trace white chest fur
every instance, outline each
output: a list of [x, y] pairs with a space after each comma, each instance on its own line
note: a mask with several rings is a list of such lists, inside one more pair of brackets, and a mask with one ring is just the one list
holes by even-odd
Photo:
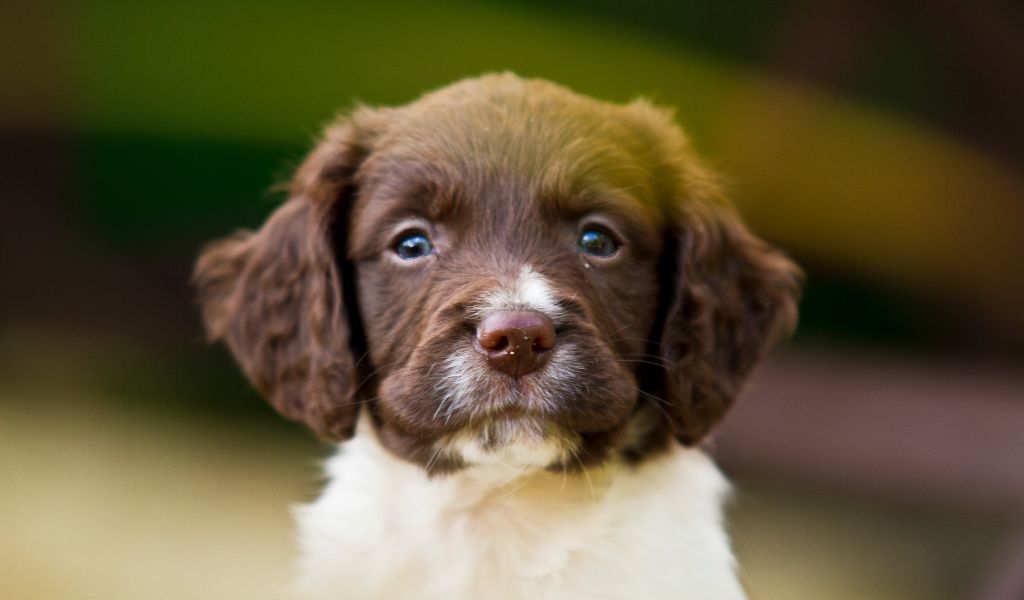
[[430, 479], [418, 467], [396, 459], [379, 446], [373, 435], [365, 430], [342, 447], [326, 466], [330, 481], [320, 499], [297, 510], [302, 556], [296, 589], [302, 597], [322, 599], [455, 600], [740, 599], [745, 597], [734, 571], [734, 562], [721, 520], [721, 505], [729, 485], [703, 452], [679, 447], [636, 466], [613, 464], [581, 474], [525, 473], [493, 466], [471, 468], [454, 475]]

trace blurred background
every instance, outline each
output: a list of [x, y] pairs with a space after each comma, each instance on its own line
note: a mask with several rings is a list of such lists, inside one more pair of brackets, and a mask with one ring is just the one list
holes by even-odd
[[737, 485], [729, 522], [753, 599], [1024, 599], [1024, 92], [1024, 7], [1008, 0], [801, 0], [735, 2], [572, 0], [402, 2], [252, 1], [8, 1], [0, 5], [0, 477], [0, 597], [15, 599], [140, 598], [275, 598], [288, 579], [293, 548], [288, 506], [313, 498], [320, 484], [317, 464], [329, 451], [302, 428], [277, 417], [248, 387], [223, 348], [205, 345], [187, 280], [201, 244], [243, 226], [256, 227], [281, 199], [267, 190], [287, 178], [325, 121], [355, 102], [398, 105], [459, 78], [496, 70], [547, 78], [603, 99], [623, 102], [641, 94], [672, 107], [706, 159], [728, 177], [732, 197], [754, 229], [792, 254], [809, 273], [800, 330], [762, 366], [711, 447]]

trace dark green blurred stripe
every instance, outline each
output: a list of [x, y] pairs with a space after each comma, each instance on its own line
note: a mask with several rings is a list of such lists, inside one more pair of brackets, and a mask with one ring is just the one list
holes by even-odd
[[207, 233], [222, 233], [238, 227], [258, 225], [281, 199], [269, 191], [276, 182], [285, 181], [306, 150], [305, 146], [265, 142], [175, 138], [156, 136], [103, 133], [84, 136], [79, 142], [84, 206], [87, 218], [102, 236], [116, 242], [133, 243], [161, 242], [171, 238]]
[[888, 351], [918, 351], [936, 348], [943, 341], [938, 334], [942, 331], [934, 325], [939, 316], [925, 300], [906, 290], [900, 290], [805, 266], [807, 283], [800, 307], [799, 327], [794, 337], [795, 342], [824, 342], [841, 340], [846, 344], [864, 345], [869, 349], [883, 343]]

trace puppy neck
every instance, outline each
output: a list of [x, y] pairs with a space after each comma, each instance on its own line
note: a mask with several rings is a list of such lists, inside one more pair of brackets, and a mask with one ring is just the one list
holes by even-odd
[[333, 462], [328, 464], [328, 474], [333, 481], [347, 477], [344, 472], [335, 472], [334, 465], [364, 460], [376, 463], [378, 477], [390, 477], [394, 485], [405, 487], [408, 493], [426, 492], [441, 493], [451, 497], [453, 506], [481, 503], [499, 496], [509, 501], [516, 497], [533, 502], [539, 501], [546, 497], [558, 499], [559, 503], [572, 502], [596, 503], [605, 495], [619, 470], [633, 468], [617, 457], [599, 465], [575, 470], [548, 470], [542, 467], [513, 464], [499, 453], [488, 460], [467, 465], [450, 473], [430, 474], [420, 466], [399, 458], [384, 447], [375, 428], [369, 418], [365, 417], [359, 421], [355, 437], [339, 447], [339, 455], [348, 458], [344, 463]]

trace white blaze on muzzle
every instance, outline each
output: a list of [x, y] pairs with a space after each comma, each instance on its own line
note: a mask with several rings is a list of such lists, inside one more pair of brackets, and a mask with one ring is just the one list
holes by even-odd
[[563, 312], [556, 300], [555, 294], [547, 278], [533, 270], [532, 266], [527, 264], [522, 266], [517, 276], [504, 283], [496, 289], [485, 295], [477, 310], [478, 316], [485, 316], [491, 312], [519, 310], [536, 311], [545, 315], [557, 324]]
[[[515, 468], [537, 468], [566, 460], [574, 444], [546, 423], [535, 418], [515, 419], [483, 417], [475, 426], [450, 436], [439, 444], [438, 450], [462, 459], [469, 464], [501, 464]], [[555, 293], [549, 280], [528, 265], [523, 265], [517, 273], [482, 295], [470, 311], [470, 318], [480, 324], [489, 317], [502, 313], [537, 312], [557, 325], [564, 317], [564, 312], [557, 302]], [[480, 348], [463, 347], [456, 349], [438, 366], [436, 383], [443, 399], [434, 417], [446, 421], [454, 412], [473, 410], [481, 397], [488, 395], [488, 386], [497, 371], [479, 356]], [[531, 391], [530, 401], [534, 406], [553, 411], [558, 407], [555, 398], [559, 393], [558, 384], [573, 380], [577, 373], [556, 356], [547, 366], [547, 374], [543, 377], [551, 382]]]

